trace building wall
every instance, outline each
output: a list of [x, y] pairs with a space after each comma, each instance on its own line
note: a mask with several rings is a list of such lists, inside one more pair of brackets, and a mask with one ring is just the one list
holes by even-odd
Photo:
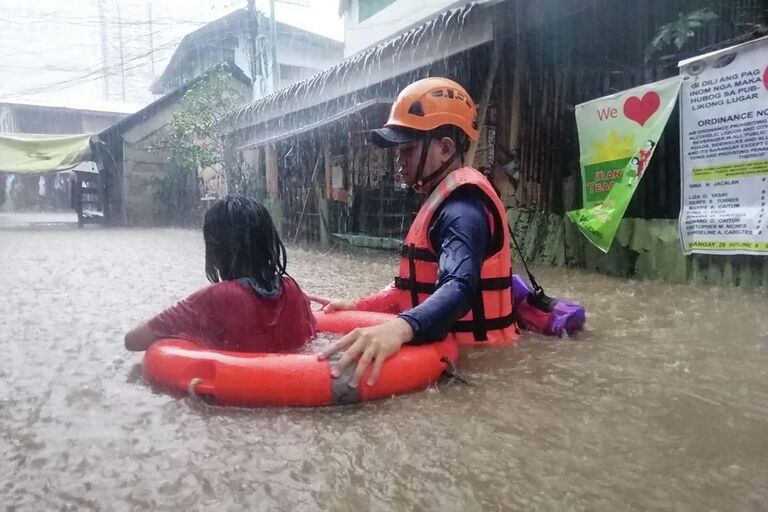
[[[123, 154], [124, 176], [123, 184], [125, 192], [125, 217], [128, 225], [135, 226], [151, 226], [165, 224], [168, 220], [161, 203], [163, 199], [161, 190], [163, 179], [169, 175], [171, 168], [169, 151], [152, 149], [162, 141], [165, 132], [164, 128], [132, 144], [127, 142], [123, 143]], [[197, 195], [196, 183], [193, 178], [189, 184]]]
[[313, 69], [317, 71], [324, 70], [342, 60], [342, 51], [341, 46], [334, 50], [306, 41], [297, 41], [288, 39], [284, 39], [278, 42], [278, 62], [283, 65], [298, 66]]
[[[281, 36], [278, 41], [277, 59], [281, 69], [286, 68], [289, 73], [285, 77], [281, 72], [279, 88], [286, 87], [297, 81], [304, 79], [328, 68], [341, 61], [343, 57], [343, 51], [340, 45], [337, 49], [331, 49], [308, 41], [291, 39], [287, 36]], [[270, 94], [274, 91], [272, 76], [272, 59], [270, 50], [266, 45], [262, 57], [263, 66], [262, 85], [261, 91], [254, 90], [254, 99]], [[244, 49], [247, 44], [247, 36], [241, 35], [234, 62], [248, 62], [247, 53]], [[246, 67], [247, 73], [250, 77], [250, 67]]]
[[[278, 54], [278, 61], [280, 65], [280, 88], [287, 87], [293, 83], [309, 77], [339, 62], [342, 57], [341, 49], [337, 52], [315, 45], [300, 41], [285, 41], [279, 45]], [[272, 77], [272, 61], [270, 51], [260, 53], [262, 73], [255, 81], [253, 89], [253, 101], [274, 92], [274, 87]], [[237, 46], [234, 50], [234, 63], [250, 77], [251, 73], [250, 54], [246, 46], [247, 40], [246, 36], [240, 36]], [[197, 70], [198, 73], [203, 71], [203, 67]], [[215, 65], [212, 60], [209, 65]]]
[[[181, 98], [145, 114], [146, 118], [137, 123], [120, 135], [122, 154], [122, 173], [120, 191], [121, 197], [114, 202], [123, 205], [124, 211], [117, 215], [126, 224], [132, 226], [177, 225], [191, 225], [197, 222], [197, 214], [201, 206], [201, 192], [197, 172], [193, 170], [180, 169], [173, 164], [171, 149], [166, 147], [168, 125], [174, 115], [181, 107]], [[239, 80], [232, 79], [231, 86], [240, 99], [246, 102], [248, 95], [248, 87]]]
[[[159, 189], [161, 181], [168, 177], [172, 170], [170, 150], [162, 147], [167, 134], [167, 126], [172, 116], [179, 108], [179, 102], [175, 101], [148, 116], [144, 121], [140, 122], [122, 134], [122, 160], [123, 166], [122, 187], [124, 214], [124, 221], [131, 226], [148, 226], [164, 224], [163, 211], [159, 202], [161, 193]], [[197, 195], [196, 181], [192, 181], [190, 185], [195, 185], [194, 191]]]
[[[258, 36], [255, 44], [256, 60], [261, 75], [252, 76], [250, 33], [247, 27], [247, 19], [244, 11], [228, 18], [229, 29], [222, 28], [186, 41], [178, 50], [174, 67], [166, 71], [167, 75], [156, 90], [165, 93], [190, 81], [220, 63], [225, 61], [233, 63], [249, 77], [254, 79], [253, 100], [274, 92], [274, 83], [272, 77], [271, 25], [267, 18], [260, 15], [258, 25]], [[278, 87], [283, 87], [321, 71], [341, 61], [343, 57], [343, 47], [340, 42], [278, 23], [277, 60], [281, 67], [288, 66], [290, 80], [282, 77]]]
[[455, 0], [352, 0], [349, 4], [349, 8], [345, 14], [345, 37], [344, 58], [348, 57], [377, 43], [401, 32], [405, 29], [426, 19], [450, 7], [468, 3]]

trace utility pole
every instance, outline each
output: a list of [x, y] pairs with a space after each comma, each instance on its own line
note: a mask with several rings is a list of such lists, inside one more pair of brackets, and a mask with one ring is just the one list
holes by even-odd
[[273, 92], [279, 90], [280, 78], [280, 72], [277, 57], [277, 43], [278, 39], [277, 34], [277, 25], [275, 15], [275, 0], [270, 0], [270, 12], [271, 34], [271, 50], [272, 66], [273, 88]]
[[153, 37], [152, 14], [152, 6], [151, 2], [148, 2], [148, 29], [149, 33], [150, 53], [151, 65], [152, 77], [154, 81], [155, 75], [155, 65], [154, 42]]
[[109, 100], [109, 83], [108, 79], [109, 75], [108, 70], [108, 57], [106, 39], [107, 36], [106, 31], [106, 22], [104, 16], [104, 9], [103, 0], [98, 0], [98, 11], [99, 15], [102, 57], [102, 71], [103, 75], [104, 97], [105, 100]]
[[257, 81], [259, 84], [259, 95], [261, 95], [261, 84], [259, 79], [261, 75], [260, 62], [257, 53], [257, 45], [256, 41], [258, 36], [257, 14], [255, 8], [255, 0], [248, 0], [248, 19], [249, 35], [250, 61], [252, 84], [252, 97], [255, 96]]
[[120, 5], [118, 0], [117, 5], [117, 20], [118, 24], [119, 44], [120, 67], [121, 69], [122, 95], [122, 101], [126, 101], [126, 86], [125, 73], [124, 50], [123, 43], [122, 22], [120, 12]]

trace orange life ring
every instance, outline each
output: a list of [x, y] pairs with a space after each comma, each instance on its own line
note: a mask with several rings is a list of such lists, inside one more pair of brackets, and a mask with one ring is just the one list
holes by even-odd
[[[224, 405], [267, 406], [316, 406], [346, 404], [366, 400], [373, 400], [424, 389], [437, 381], [446, 368], [457, 361], [459, 351], [457, 342], [449, 340], [418, 346], [405, 346], [396, 354], [387, 360], [375, 385], [369, 387], [366, 382], [369, 367], [356, 390], [346, 385], [354, 370], [353, 364], [338, 378], [331, 378], [329, 361], [320, 361], [315, 354], [246, 353], [209, 350], [187, 341], [169, 339], [156, 342], [144, 353], [143, 372], [146, 379], [158, 387], [175, 394], [191, 393], [208, 396], [214, 403]], [[358, 311], [344, 311], [327, 314], [315, 312], [319, 331], [343, 334], [355, 328], [376, 325], [391, 319], [395, 315]]]

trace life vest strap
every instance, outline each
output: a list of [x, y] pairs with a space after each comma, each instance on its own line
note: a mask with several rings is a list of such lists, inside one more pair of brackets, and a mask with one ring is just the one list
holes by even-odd
[[413, 260], [429, 262], [438, 262], [438, 257], [428, 249], [424, 248], [418, 248], [413, 244], [410, 245], [402, 244], [400, 248], [399, 255], [408, 259]]
[[[487, 318], [480, 321], [474, 319], [472, 320], [460, 320], [454, 323], [449, 332], [460, 333], [464, 333], [468, 332], [475, 333], [479, 328], [485, 331], [500, 330], [509, 327], [515, 323], [515, 314], [511, 313], [503, 317]], [[477, 339], [477, 341], [485, 341], [483, 340]]]
[[408, 289], [410, 292], [412, 307], [416, 307], [419, 303], [417, 288], [418, 282], [416, 278], [416, 265], [414, 255], [415, 249], [415, 244], [411, 244], [408, 248], [409, 252], [408, 258], [409, 270]]
[[[433, 283], [421, 282], [400, 277], [395, 277], [394, 282], [396, 288], [401, 290], [414, 291], [415, 288], [416, 293], [431, 294], [435, 292], [437, 286]], [[511, 277], [503, 277], [499, 278], [494, 278], [480, 279], [478, 287], [478, 291], [501, 291], [511, 288]]]
[[410, 291], [423, 294], [433, 294], [437, 286], [433, 283], [420, 282], [395, 276], [394, 283], [396, 288], [402, 290]]
[[474, 327], [473, 334], [475, 341], [480, 342], [487, 341], [488, 337], [486, 328], [484, 328], [484, 321], [486, 320], [483, 294], [481, 288], [477, 292], [477, 297], [472, 303], [472, 317], [471, 325]]

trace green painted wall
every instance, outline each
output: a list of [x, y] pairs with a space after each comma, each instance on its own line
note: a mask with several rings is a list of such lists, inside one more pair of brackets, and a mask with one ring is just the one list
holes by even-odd
[[755, 288], [768, 288], [768, 256], [737, 256], [683, 255], [678, 234], [677, 221], [672, 219], [649, 219], [629, 218], [623, 220], [611, 250], [606, 254], [593, 247], [571, 222], [555, 214], [545, 214], [523, 209], [509, 209], [508, 214], [510, 224], [526, 258], [535, 264], [581, 268], [614, 276], [682, 282], [689, 281], [698, 283]]

